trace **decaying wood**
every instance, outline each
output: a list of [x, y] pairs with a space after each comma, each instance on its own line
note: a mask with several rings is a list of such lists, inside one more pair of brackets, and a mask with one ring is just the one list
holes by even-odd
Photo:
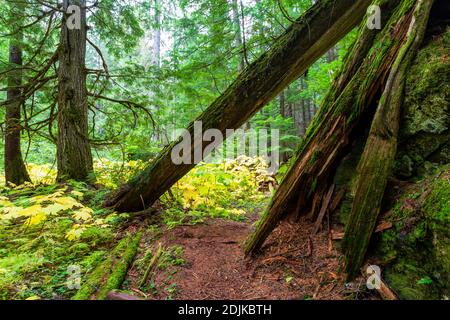
[[391, 70], [372, 124], [368, 139], [357, 170], [356, 192], [342, 245], [345, 259], [345, 270], [347, 274], [347, 280], [351, 280], [356, 277], [363, 263], [368, 246], [378, 218], [388, 179], [394, 163], [397, 147], [397, 139], [400, 122], [400, 113], [403, 100], [406, 72], [419, 47], [423, 40], [433, 0], [417, 0], [412, 14], [408, 15], [408, 29], [399, 39], [402, 45]]
[[413, 1], [401, 1], [397, 8], [398, 1], [381, 1], [384, 16], [388, 18], [382, 30], [369, 30], [363, 23], [358, 38], [344, 64], [342, 73], [337, 79], [328, 93], [318, 113], [314, 119], [301, 145], [295, 161], [274, 196], [267, 210], [258, 224], [255, 232], [251, 235], [246, 244], [245, 253], [249, 254], [259, 249], [267, 237], [285, 215], [292, 207], [292, 203], [296, 203], [297, 209], [306, 212], [311, 205], [315, 190], [328, 189], [329, 178], [335, 168], [344, 155], [345, 148], [349, 146], [349, 138], [367, 108], [375, 103], [375, 99], [385, 85], [387, 76], [403, 43], [395, 40], [407, 31], [410, 22], [406, 17], [414, 5]]
[[398, 299], [396, 295], [384, 281], [382, 280], [380, 284], [380, 288], [376, 290], [379, 293], [383, 300], [396, 300]]
[[[314, 195], [313, 193], [312, 205], [307, 217], [310, 221], [314, 221], [318, 216], [320, 212], [327, 190], [326, 185], [319, 189], [315, 188]], [[300, 196], [296, 207], [296, 216], [298, 221], [302, 215], [302, 209], [304, 209], [302, 203], [302, 199]]]
[[338, 191], [335, 198], [334, 199], [332, 204], [330, 208], [330, 213], [332, 213], [336, 211], [341, 203], [344, 197], [346, 192], [345, 188], [342, 188], [342, 189]]
[[317, 219], [315, 223], [314, 228], [312, 234], [315, 235], [319, 230], [321, 226], [326, 213], [328, 211], [331, 199], [334, 191], [335, 185], [333, 184], [330, 188], [325, 198], [324, 199], [321, 210]]
[[142, 232], [136, 232], [138, 233], [128, 235], [121, 239], [117, 245], [93, 271], [89, 275], [83, 282], [81, 287], [72, 299], [75, 300], [88, 300], [92, 299], [103, 300], [107, 298], [108, 293], [120, 287], [124, 280], [128, 270], [138, 250], [140, 241], [142, 237]]
[[[275, 42], [272, 48], [244, 70], [229, 88], [195, 121], [201, 121], [203, 130], [216, 129], [225, 135], [227, 129], [238, 129], [245, 123], [259, 110], [268, 103], [292, 82], [305, 72], [312, 64], [332, 47], [361, 21], [372, 0], [323, 0], [317, 2], [288, 28]], [[172, 150], [182, 141], [181, 137], [165, 148], [157, 159], [144, 170], [141, 174], [130, 181], [105, 204], [118, 211], [125, 212], [143, 210], [143, 206], [149, 207], [175, 183], [193, 168], [195, 164], [187, 164], [175, 165], [172, 160]], [[211, 143], [202, 141], [194, 141], [190, 146], [191, 155], [204, 150]], [[194, 121], [188, 128], [190, 135], [194, 139]]]
[[154, 271], [157, 265], [159, 259], [163, 252], [162, 244], [160, 242], [158, 246], [158, 247], [151, 260], [147, 268], [141, 281], [139, 285], [140, 288], [144, 287], [148, 280], [150, 276]]
[[[394, 225], [390, 222], [383, 221], [377, 227], [376, 226], [375, 233], [380, 233], [387, 230], [391, 229], [393, 226]], [[344, 238], [345, 234], [345, 232], [336, 232], [332, 231], [332, 240], [341, 240]]]

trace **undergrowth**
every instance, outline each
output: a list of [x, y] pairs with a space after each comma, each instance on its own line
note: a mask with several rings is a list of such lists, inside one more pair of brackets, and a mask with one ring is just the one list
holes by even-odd
[[[106, 195], [144, 167], [145, 163], [141, 161], [133, 161], [122, 163], [102, 159], [95, 162], [96, 183], [92, 185], [73, 181], [63, 184], [55, 183], [56, 170], [50, 165], [29, 164], [28, 169], [33, 182], [18, 187], [12, 186], [0, 188], [0, 299], [69, 299], [77, 293], [77, 287], [67, 286], [73, 278], [73, 270], [79, 271], [82, 282], [105, 258], [116, 244], [121, 235], [119, 231], [121, 224], [129, 218], [129, 214], [119, 214], [102, 207]], [[265, 205], [269, 194], [276, 182], [267, 172], [267, 167], [263, 160], [258, 158], [241, 158], [219, 164], [201, 164], [173, 187], [171, 191], [163, 196], [161, 200], [164, 209], [163, 222], [169, 229], [183, 223], [201, 223], [207, 218], [222, 218], [240, 221], [246, 219], [247, 214], [257, 210]]]

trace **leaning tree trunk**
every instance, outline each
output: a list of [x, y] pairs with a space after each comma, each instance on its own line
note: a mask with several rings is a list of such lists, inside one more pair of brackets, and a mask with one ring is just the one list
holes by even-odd
[[[306, 71], [309, 66], [324, 54], [361, 21], [371, 0], [324, 0], [317, 3], [286, 30], [276, 41], [273, 48], [244, 70], [236, 80], [197, 120], [202, 122], [203, 130], [219, 129], [224, 135], [227, 129], [238, 129], [259, 110], [276, 96], [293, 81]], [[190, 164], [175, 165], [171, 160], [172, 149], [182, 141], [181, 138], [164, 149], [160, 156], [139, 175], [133, 179], [118, 192], [106, 205], [112, 206], [118, 211], [138, 211], [151, 205], [175, 183], [196, 165]], [[201, 141], [197, 144], [190, 144], [191, 155], [200, 149], [202, 156], [206, 156], [203, 152], [209, 143]], [[187, 128], [193, 138], [194, 132], [194, 123]]]
[[323, 201], [323, 196], [331, 185], [330, 177], [344, 155], [346, 149], [349, 145], [352, 134], [364, 115], [372, 106], [377, 104], [377, 98], [385, 86], [387, 77], [404, 42], [410, 23], [415, 0], [382, 0], [374, 2], [381, 7], [383, 30], [370, 30], [363, 23], [358, 38], [348, 56], [340, 74], [334, 83], [317, 115], [314, 119], [300, 148], [296, 160], [279, 187], [263, 217], [258, 224], [256, 231], [248, 239], [245, 249], [246, 254], [252, 253], [261, 247], [267, 237], [287, 212], [294, 211], [298, 216], [310, 212], [310, 217], [314, 218]]
[[21, 45], [23, 34], [21, 30], [11, 30], [16, 33], [10, 43], [9, 52], [9, 61], [13, 69], [9, 73], [7, 95], [6, 115], [5, 121], [6, 125], [5, 136], [5, 151], [4, 155], [5, 171], [5, 179], [7, 184], [21, 185], [25, 182], [31, 181], [24, 163], [21, 150], [21, 109], [22, 101], [21, 97], [22, 71], [22, 52]]
[[342, 248], [345, 255], [345, 265], [348, 280], [353, 280], [359, 273], [360, 268], [362, 267], [371, 236], [375, 228], [387, 182], [393, 166], [397, 148], [397, 140], [400, 123], [400, 114], [405, 86], [406, 73], [417, 51], [423, 40], [433, 0], [418, 0], [410, 24], [406, 40], [400, 51], [392, 68], [370, 130], [369, 136], [357, 170], [356, 192], [349, 221], [346, 226], [345, 236], [343, 241]]
[[77, 5], [80, 9], [80, 27], [72, 25], [68, 28], [67, 17], [66, 13], [62, 22], [62, 28], [59, 55], [59, 69], [58, 76], [59, 84], [58, 107], [58, 128], [57, 153], [58, 181], [65, 181], [69, 179], [82, 180], [87, 180], [93, 169], [93, 163], [88, 134], [88, 112], [86, 78], [85, 61], [87, 34], [86, 19], [86, 0], [64, 0], [63, 5], [64, 12], [71, 5]]

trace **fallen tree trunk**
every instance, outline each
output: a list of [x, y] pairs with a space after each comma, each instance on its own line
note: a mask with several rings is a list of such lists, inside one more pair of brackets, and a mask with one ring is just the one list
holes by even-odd
[[[317, 3], [288, 28], [275, 42], [273, 48], [244, 70], [236, 80], [196, 121], [201, 121], [203, 130], [218, 129], [224, 136], [227, 129], [236, 129], [240, 127], [258, 111], [275, 97], [293, 81], [305, 72], [312, 64], [332, 47], [361, 21], [371, 0], [324, 0]], [[105, 205], [119, 211], [140, 211], [151, 205], [175, 183], [194, 167], [196, 163], [175, 165], [172, 160], [172, 150], [183, 140], [180, 138], [164, 149], [160, 156], [139, 175], [130, 181], [117, 192]], [[200, 150], [202, 157], [207, 155], [202, 153], [210, 143], [199, 141], [190, 145], [190, 155], [194, 155]], [[194, 122], [188, 128], [190, 135], [194, 139]]]
[[357, 177], [356, 192], [349, 221], [346, 226], [345, 234], [342, 246], [345, 258], [345, 268], [347, 275], [347, 280], [353, 280], [358, 274], [363, 263], [370, 240], [376, 225], [388, 179], [393, 166], [397, 148], [397, 140], [400, 123], [400, 111], [403, 103], [406, 72], [423, 40], [433, 0], [418, 0], [410, 24], [406, 40], [399, 53], [390, 74], [371, 127], [369, 136], [357, 170]]
[[105, 300], [110, 292], [120, 287], [125, 279], [128, 269], [137, 253], [142, 236], [142, 232], [138, 232], [138, 233], [126, 236], [119, 241], [118, 245], [114, 248], [109, 256], [95, 268], [72, 299], [73, 300], [88, 300], [92, 299], [101, 300]]
[[383, 89], [388, 75], [399, 51], [403, 44], [403, 40], [408, 31], [409, 24], [415, 1], [391, 1], [387, 0], [378, 2], [384, 15], [389, 20], [383, 22], [384, 28], [380, 31], [369, 30], [365, 25], [362, 26], [357, 40], [345, 62], [342, 73], [334, 83], [317, 115], [314, 119], [300, 148], [295, 161], [274, 196], [269, 207], [258, 224], [255, 232], [251, 235], [246, 244], [245, 251], [247, 255], [259, 249], [267, 237], [287, 212], [294, 208], [298, 215], [306, 213], [311, 204], [312, 199], [316, 193], [324, 194], [331, 184], [330, 176], [344, 155], [355, 129], [360, 123], [363, 116], [371, 106], [376, 105], [378, 96]]

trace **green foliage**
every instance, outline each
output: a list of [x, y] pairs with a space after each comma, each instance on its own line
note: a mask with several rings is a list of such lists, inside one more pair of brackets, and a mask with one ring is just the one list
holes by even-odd
[[115, 228], [121, 221], [118, 216], [93, 205], [89, 202], [90, 194], [96, 192], [83, 184], [72, 182], [65, 186], [57, 185], [26, 185], [19, 188], [3, 188], [0, 193], [0, 279], [0, 299], [24, 299], [35, 296], [43, 298], [68, 298], [75, 292], [66, 286], [68, 279], [67, 268], [72, 265], [80, 265], [82, 273], [89, 270], [102, 259], [102, 256], [114, 237]]
[[208, 217], [229, 219], [239, 221], [246, 219], [247, 213], [263, 207], [267, 201], [267, 192], [277, 184], [274, 178], [268, 174], [266, 162], [259, 158], [238, 157], [238, 159], [217, 164], [200, 164], [174, 186], [169, 194], [163, 195], [162, 202], [167, 208], [163, 216], [166, 224], [171, 228], [186, 222], [195, 223], [203, 222]]

